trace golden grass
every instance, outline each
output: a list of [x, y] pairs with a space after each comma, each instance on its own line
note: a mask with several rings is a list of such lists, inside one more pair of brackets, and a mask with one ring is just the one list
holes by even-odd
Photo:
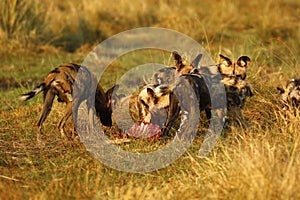
[[[151, 1], [101, 1], [89, 0], [70, 1], [47, 0], [32, 7], [11, 7], [10, 13], [3, 7], [18, 1], [0, 1], [0, 37], [1, 79], [13, 82], [11, 88], [0, 91], [0, 199], [300, 199], [299, 185], [300, 173], [300, 128], [299, 111], [296, 116], [289, 114], [286, 118], [280, 110], [276, 86], [285, 84], [287, 79], [300, 76], [299, 60], [300, 56], [300, 4], [297, 0], [233, 1], [203, 0], [165, 1], [161, 0]], [[45, 123], [45, 133], [41, 138], [46, 142], [44, 147], [39, 146], [35, 139], [37, 130], [35, 126], [42, 107], [42, 96], [26, 103], [19, 102], [17, 96], [37, 85], [51, 69], [65, 62], [81, 62], [92, 46], [117, 33], [133, 28], [146, 26], [163, 27], [179, 31], [193, 38], [206, 48], [216, 62], [220, 53], [236, 58], [243, 54], [253, 59], [246, 78], [255, 87], [255, 95], [248, 100], [243, 111], [247, 124], [244, 128], [232, 125], [230, 130], [224, 130], [222, 135], [216, 146], [206, 158], [198, 158], [197, 154], [204, 137], [199, 135], [185, 154], [166, 168], [149, 173], [136, 174], [121, 172], [107, 167], [96, 160], [78, 142], [62, 141], [56, 127], [63, 113], [63, 106], [55, 102], [53, 110]], [[127, 63], [126, 67], [140, 64], [141, 60], [133, 56], [131, 60], [125, 56], [108, 69], [107, 74], [115, 78], [121, 77], [115, 71]], [[10, 24], [6, 17], [21, 15], [22, 9], [28, 9], [32, 11], [17, 26], [12, 33], [3, 28], [3, 24]], [[151, 148], [151, 143], [138, 141], [131, 145], [136, 149]], [[42, 14], [46, 15], [39, 18], [41, 26], [36, 26], [34, 19]], [[104, 77], [103, 82], [105, 89], [110, 86], [111, 82]], [[168, 56], [161, 56], [165, 63], [169, 63]], [[36, 28], [23, 27], [24, 23], [32, 25]]]

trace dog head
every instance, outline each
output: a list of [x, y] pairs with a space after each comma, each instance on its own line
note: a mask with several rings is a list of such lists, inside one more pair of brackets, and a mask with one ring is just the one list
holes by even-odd
[[300, 103], [300, 79], [290, 79], [287, 83], [285, 87], [285, 89], [280, 87], [277, 87], [278, 92], [279, 90], [280, 95], [280, 99], [283, 105], [283, 110], [288, 110], [290, 106], [291, 105], [297, 107], [299, 107]]
[[141, 118], [143, 122], [149, 123], [153, 123], [157, 124], [161, 126], [164, 122], [162, 120], [166, 119], [166, 109], [169, 107], [170, 103], [170, 99], [171, 89], [166, 85], [152, 86], [154, 85], [146, 85], [141, 91], [138, 96], [138, 106], [140, 118]]
[[105, 95], [106, 99], [106, 106], [110, 115], [112, 114], [112, 107], [117, 104], [118, 100], [119, 102], [120, 100], [123, 96], [113, 95], [114, 92], [116, 94], [117, 89], [118, 91], [119, 85], [117, 84], [115, 85], [106, 91]]
[[156, 85], [160, 85], [169, 84], [167, 85], [173, 84], [178, 76], [179, 75], [184, 74], [195, 73], [199, 73], [197, 67], [199, 63], [202, 58], [202, 54], [200, 54], [193, 60], [191, 64], [189, 63], [185, 60], [175, 51], [171, 54], [173, 55], [175, 67], [169, 67], [163, 68], [157, 71], [151, 78], [150, 84]]
[[224, 76], [229, 76], [227, 77], [234, 76], [240, 78], [243, 80], [246, 78], [246, 69], [250, 64], [250, 58], [247, 56], [242, 56], [235, 62], [233, 62], [230, 58], [226, 57], [221, 54], [220, 53], [221, 62], [218, 66], [218, 69], [220, 73]]
[[197, 67], [199, 63], [202, 58], [202, 54], [200, 54], [190, 63], [183, 59], [178, 53], [179, 52], [174, 51], [172, 54], [174, 59], [174, 62], [177, 73], [182, 74], [186, 74], [190, 73], [193, 69], [197, 68]]
[[100, 118], [100, 120], [104, 126], [111, 126], [112, 124], [112, 105], [114, 101], [114, 100], [112, 96], [113, 92], [118, 89], [119, 85], [116, 85], [107, 90], [104, 94], [104, 92], [103, 88], [98, 83], [97, 87], [95, 99], [95, 107], [97, 114]]
[[176, 71], [174, 67], [166, 67], [159, 70], [151, 77], [151, 81], [150, 84], [156, 85], [160, 85], [171, 84], [175, 82], [175, 73]]

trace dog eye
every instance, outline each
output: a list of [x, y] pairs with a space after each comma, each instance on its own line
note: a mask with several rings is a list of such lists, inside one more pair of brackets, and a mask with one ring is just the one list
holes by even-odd
[[144, 100], [140, 100], [141, 103], [147, 108], [149, 108], [149, 105], [146, 104]]

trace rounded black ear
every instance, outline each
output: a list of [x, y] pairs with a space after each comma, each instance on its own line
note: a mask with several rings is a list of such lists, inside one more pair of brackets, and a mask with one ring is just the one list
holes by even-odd
[[300, 79], [298, 78], [299, 79], [294, 79], [295, 84], [298, 86], [300, 85]]
[[112, 99], [113, 92], [115, 91], [115, 95], [119, 87], [119, 84], [114, 85], [112, 88], [111, 88], [107, 90], [105, 94], [107, 106], [110, 107], [112, 106], [112, 102], [114, 106], [116, 105], [119, 100], [120, 99], [116, 96], [118, 98]]
[[181, 56], [180, 55], [177, 51], [173, 51], [172, 54], [175, 60], [181, 60]]
[[277, 89], [281, 95], [282, 94], [286, 91], [282, 88], [280, 87], [277, 87]]
[[118, 90], [119, 86], [119, 84], [117, 84], [115, 85], [108, 90], [106, 91], [105, 95], [107, 100], [110, 100], [112, 96], [112, 94], [113, 92]]
[[172, 53], [175, 63], [176, 68], [179, 68], [182, 63], [182, 58], [179, 54], [178, 52], [174, 51]]
[[192, 61], [191, 65], [194, 67], [197, 67], [199, 63], [202, 58], [203, 55], [202, 54], [198, 54], [196, 58]]
[[246, 89], [246, 96], [252, 97], [254, 94], [253, 89], [252, 91], [251, 87], [247, 87], [249, 86], [245, 87]]
[[150, 97], [154, 98], [155, 97], [155, 93], [153, 89], [151, 88], [147, 88], [147, 93]]
[[219, 54], [219, 55], [221, 59], [222, 61], [223, 59], [222, 64], [223, 64], [227, 66], [233, 65], [232, 64], [232, 62], [230, 58], [226, 57], [221, 54]]
[[249, 57], [247, 56], [242, 56], [237, 60], [237, 64], [241, 67], [246, 67], [250, 65], [250, 61], [251, 61]]
[[292, 79], [291, 79], [287, 81], [287, 85], [291, 83], [296, 84], [296, 82], [294, 78]]

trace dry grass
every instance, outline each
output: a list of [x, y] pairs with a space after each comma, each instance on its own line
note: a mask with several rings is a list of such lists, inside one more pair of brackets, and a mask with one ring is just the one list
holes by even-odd
[[[285, 84], [287, 79], [300, 76], [299, 60], [300, 56], [300, 4], [298, 0], [234, 1], [193, 1], [189, 0], [179, 1], [99, 1], [89, 0], [70, 1], [47, 0], [40, 4], [33, 0], [31, 6], [25, 1], [5, 1], [0, 2], [0, 57], [2, 61], [1, 69], [0, 114], [0, 199], [300, 199], [299, 185], [300, 173], [300, 114], [284, 116], [278, 105], [276, 86]], [[42, 106], [42, 98], [40, 97], [26, 103], [19, 102], [16, 96], [34, 87], [53, 67], [66, 62], [81, 62], [92, 46], [112, 35], [133, 28], [146, 26], [164, 27], [179, 31], [191, 37], [203, 45], [217, 62], [219, 52], [236, 58], [243, 54], [249, 56], [252, 60], [247, 79], [255, 88], [255, 94], [245, 105], [244, 113], [247, 123], [246, 127], [232, 126], [230, 130], [224, 130], [221, 138], [207, 158], [198, 158], [197, 155], [204, 136], [200, 135], [186, 153], [175, 162], [166, 168], [149, 173], [141, 174], [126, 173], [108, 168], [96, 160], [77, 142], [62, 141], [56, 128], [64, 107], [56, 102], [53, 110], [45, 124], [44, 147], [40, 147], [35, 140], [36, 129], [35, 124]], [[125, 65], [134, 66], [140, 63], [140, 58], [127, 58], [114, 63], [107, 72], [109, 77], [120, 78], [115, 69]], [[143, 141], [132, 144], [136, 150], [157, 145]], [[31, 11], [21, 19], [13, 21], [7, 19]], [[110, 87], [111, 81], [104, 77], [103, 82], [105, 88]], [[22, 7], [13, 6], [13, 2], [19, 2], [27, 5]], [[160, 58], [168, 63], [168, 56]]]

